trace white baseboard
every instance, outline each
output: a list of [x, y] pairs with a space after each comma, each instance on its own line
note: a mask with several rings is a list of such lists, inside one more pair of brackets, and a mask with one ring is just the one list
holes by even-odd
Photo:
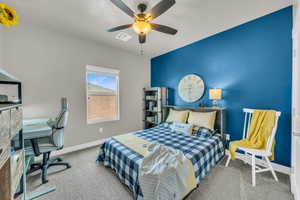
[[[289, 167], [272, 162], [271, 161], [272, 166], [276, 172], [277, 171], [280, 172], [284, 174], [291, 175], [291, 168]], [[236, 152], [236, 158], [240, 159], [241, 160], [245, 160], [244, 155], [240, 153]], [[256, 159], [256, 163], [259, 165], [265, 166], [265, 162], [264, 161], [260, 159]], [[230, 154], [229, 153], [228, 149], [227, 151], [226, 149], [226, 155]], [[248, 163], [250, 163], [250, 159], [249, 158]]]
[[53, 152], [52, 156], [59, 156], [70, 153], [86, 149], [94, 147], [102, 144], [105, 140], [106, 139], [101, 139], [103, 140], [99, 140], [87, 143], [82, 144], [69, 147], [64, 148], [61, 150]]
[[297, 186], [297, 181], [294, 175], [292, 173], [290, 177], [291, 183], [291, 190], [294, 196], [294, 200], [300, 200], [300, 196], [298, 195], [300, 195], [298, 190], [299, 186]]

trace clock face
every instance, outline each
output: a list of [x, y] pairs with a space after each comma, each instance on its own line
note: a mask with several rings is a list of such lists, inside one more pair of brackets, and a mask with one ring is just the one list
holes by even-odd
[[180, 81], [178, 87], [179, 95], [184, 101], [189, 102], [194, 102], [198, 100], [203, 96], [205, 87], [204, 82], [199, 76], [192, 74], [191, 74], [183, 77]]

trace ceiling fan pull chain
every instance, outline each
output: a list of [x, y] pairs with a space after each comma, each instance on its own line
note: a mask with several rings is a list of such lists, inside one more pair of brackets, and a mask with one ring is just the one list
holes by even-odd
[[143, 45], [144, 44], [140, 43], [140, 55], [144, 55]]

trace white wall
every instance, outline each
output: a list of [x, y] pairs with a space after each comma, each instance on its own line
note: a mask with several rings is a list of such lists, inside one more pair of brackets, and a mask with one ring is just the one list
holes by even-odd
[[[85, 143], [118, 134], [124, 133], [142, 128], [142, 88], [150, 85], [150, 63], [149, 59], [142, 56], [135, 55], [90, 41], [74, 37], [70, 35], [40, 28], [26, 24], [27, 25], [20, 25], [4, 30], [4, 43], [2, 47], [6, 50], [3, 53], [3, 68], [15, 76], [23, 82], [23, 88], [24, 118], [55, 116], [59, 109], [60, 97], [64, 96], [68, 98], [71, 106], [69, 122], [65, 135], [65, 142], [66, 146], [70, 146]], [[102, 123], [91, 125], [87, 125], [86, 120], [86, 111], [85, 68], [87, 64], [118, 69], [120, 70], [120, 114], [121, 118], [119, 121]], [[105, 130], [102, 134], [98, 130], [101, 126]]]
[[293, 39], [293, 94], [293, 101], [292, 105], [293, 111], [293, 126], [292, 147], [292, 169], [291, 179], [292, 191], [294, 194], [295, 200], [300, 200], [300, 6], [300, 0], [295, 0], [296, 4], [294, 6], [294, 16]]
[[4, 46], [3, 41], [3, 31], [4, 27], [2, 26], [0, 26], [0, 69], [2, 67], [3, 63], [3, 49], [4, 51], [3, 44]]

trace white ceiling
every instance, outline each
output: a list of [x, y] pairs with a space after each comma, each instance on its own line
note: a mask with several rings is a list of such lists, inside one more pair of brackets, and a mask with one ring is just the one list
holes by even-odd
[[[161, 16], [154, 20], [153, 22], [171, 26], [179, 30], [176, 36], [172, 36], [153, 31], [148, 35], [147, 42], [143, 47], [145, 56], [153, 57], [186, 45], [222, 31], [275, 11], [290, 5], [292, 0], [177, 0], [176, 4], [169, 10]], [[140, 50], [140, 46], [137, 40], [137, 37], [131, 28], [124, 31], [134, 37], [127, 42], [114, 39], [118, 32], [112, 33], [105, 32], [107, 29], [118, 25], [132, 23], [132, 19], [116, 7], [108, 0], [4, 0], [4, 2], [14, 7], [20, 15], [20, 23], [31, 23], [49, 27], [53, 29], [86, 38], [131, 52], [138, 55]], [[134, 10], [139, 2], [148, 2], [150, 8], [160, 0], [124, 0], [125, 3]]]

